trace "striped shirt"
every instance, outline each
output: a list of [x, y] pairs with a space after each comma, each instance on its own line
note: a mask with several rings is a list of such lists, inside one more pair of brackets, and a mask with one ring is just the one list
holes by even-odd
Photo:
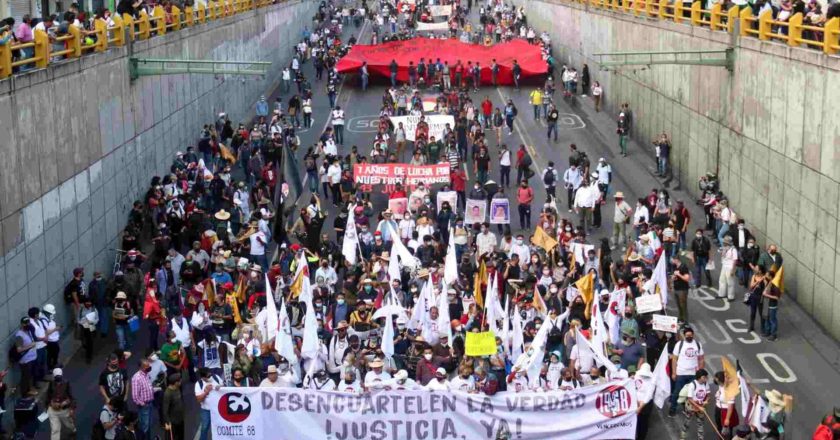
[[447, 149], [447, 158], [451, 169], [455, 169], [459, 167], [460, 157], [459, 152], [455, 149]]

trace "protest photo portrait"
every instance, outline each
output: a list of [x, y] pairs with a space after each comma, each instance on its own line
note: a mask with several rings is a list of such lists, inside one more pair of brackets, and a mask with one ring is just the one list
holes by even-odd
[[506, 199], [492, 199], [490, 209], [490, 224], [510, 224], [510, 202]]
[[482, 223], [485, 221], [487, 204], [486, 201], [482, 200], [468, 199], [466, 202], [465, 223], [470, 225], [478, 223]]

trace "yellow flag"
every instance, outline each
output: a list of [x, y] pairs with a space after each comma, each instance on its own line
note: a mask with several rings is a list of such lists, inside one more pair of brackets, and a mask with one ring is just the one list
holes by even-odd
[[236, 156], [232, 153], [231, 149], [222, 144], [219, 144], [220, 154], [223, 159], [232, 163], [236, 163]]
[[535, 233], [532, 239], [533, 243], [538, 246], [542, 247], [546, 252], [550, 252], [552, 249], [558, 245], [557, 241], [545, 232], [541, 226], [537, 226]]
[[772, 281], [772, 284], [778, 288], [780, 292], [780, 293], [784, 293], [784, 267], [780, 267], [782, 268], [779, 268], [774, 277]]
[[212, 278], [208, 278], [204, 283], [205, 300], [206, 300], [208, 304], [213, 304], [215, 300], [216, 294], [216, 289], [215, 282]]
[[295, 278], [290, 286], [290, 290], [291, 298], [297, 299], [301, 293], [303, 289], [303, 283], [304, 271], [302, 270], [297, 273]]
[[728, 401], [734, 399], [740, 392], [740, 383], [735, 366], [732, 364], [726, 356], [722, 356], [721, 359], [723, 370], [725, 375], [724, 388], [724, 392], [725, 400]]
[[487, 283], [488, 278], [485, 261], [482, 258], [478, 271], [475, 275], [474, 280], [474, 297], [477, 307], [482, 308], [483, 310], [484, 304], [483, 293], [482, 289], [482, 285]]
[[246, 301], [247, 281], [246, 277], [244, 275], [240, 275], [237, 285], [234, 291], [237, 301], [243, 303]]
[[578, 290], [582, 296], [586, 305], [586, 318], [589, 319], [591, 312], [591, 305], [593, 300], [594, 294], [594, 273], [590, 273], [578, 279], [575, 283], [575, 286]]
[[226, 299], [228, 303], [231, 307], [234, 320], [237, 325], [243, 322], [240, 314], [238, 306], [237, 299], [234, 293], [226, 294]]
[[538, 288], [538, 284], [535, 284], [534, 289], [533, 296], [532, 305], [534, 309], [543, 314], [547, 313], [547, 307], [545, 302], [540, 293]]
[[569, 267], [568, 269], [570, 272], [575, 270], [576, 266], [576, 257], [574, 252], [571, 252], [569, 262]]

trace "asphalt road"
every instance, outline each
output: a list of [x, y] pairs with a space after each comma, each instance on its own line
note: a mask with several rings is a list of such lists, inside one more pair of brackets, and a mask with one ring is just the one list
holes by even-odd
[[[840, 346], [823, 331], [791, 300], [783, 300], [780, 309], [780, 339], [770, 342], [747, 330], [748, 308], [738, 301], [730, 303], [715, 298], [715, 289], [703, 288], [689, 293], [689, 319], [706, 351], [707, 370], [718, 371], [723, 356], [739, 361], [753, 384], [760, 390], [776, 389], [795, 396], [794, 412], [787, 431], [793, 439], [809, 438], [819, 418], [837, 403], [837, 393], [840, 389]], [[630, 155], [625, 159], [619, 155], [614, 116], [595, 112], [591, 99], [579, 96], [565, 101], [559, 92], [554, 98], [562, 115], [558, 142], [547, 142], [545, 124], [535, 119], [527, 98], [529, 87], [516, 91], [508, 87], [495, 88], [483, 87], [479, 92], [471, 94], [476, 104], [488, 95], [495, 105], [502, 105], [503, 99], [512, 98], [520, 111], [515, 124], [515, 134], [502, 140], [514, 151], [520, 143], [527, 145], [538, 173], [530, 182], [536, 193], [532, 222], [537, 218], [537, 201], [545, 200], [545, 191], [539, 178], [548, 161], [554, 161], [561, 176], [568, 161], [568, 144], [573, 143], [588, 154], [593, 163], [602, 156], [612, 165], [614, 176], [613, 191], [624, 191], [628, 201], [646, 195], [651, 189], [664, 186], [662, 180], [653, 176], [653, 154], [631, 141], [629, 147]], [[341, 87], [338, 102], [346, 112], [345, 146], [340, 152], [345, 155], [353, 144], [365, 155], [369, 152], [386, 80], [373, 78], [368, 91], [362, 92], [355, 77], [349, 75]], [[79, 404], [79, 438], [88, 438], [92, 421], [102, 404], [96, 385], [98, 375], [105, 364], [100, 360], [89, 367], [76, 355], [65, 368], [65, 373], [72, 382]], [[307, 146], [312, 145], [328, 123], [329, 105], [324, 93], [325, 81], [315, 81], [311, 63], [303, 66], [315, 89], [313, 128], [301, 132], [302, 147], [298, 152], [300, 162]], [[670, 419], [657, 409], [652, 416], [650, 439], [677, 438], [679, 419]], [[699, 227], [703, 212], [692, 203], [692, 197], [683, 190], [673, 189], [668, 189], [673, 198], [686, 201], [693, 218], [691, 230]], [[609, 203], [602, 211], [604, 220], [602, 229], [594, 233], [591, 243], [609, 234], [613, 209]], [[195, 432], [197, 404], [188, 396], [188, 433]], [[112, 338], [97, 343], [97, 359], [101, 359], [114, 345]], [[565, 196], [560, 189], [558, 204], [561, 216], [573, 215], [565, 212]], [[331, 225], [336, 212], [331, 203], [324, 203], [329, 215], [326, 225]], [[489, 137], [490, 155], [495, 158], [498, 148], [494, 135]], [[48, 423], [43, 423], [37, 439], [48, 439]], [[489, 178], [499, 182], [499, 169], [494, 162]], [[360, 41], [369, 41], [370, 27], [362, 27]], [[385, 209], [384, 195], [373, 198], [378, 208]], [[518, 230], [518, 219], [514, 213], [511, 228], [515, 234]], [[676, 314], [674, 301], [670, 301], [668, 314]], [[271, 103], [278, 94], [279, 89], [267, 94]], [[361, 32], [351, 26], [344, 37]], [[707, 426], [706, 439], [717, 438]], [[136, 372], [136, 359], [130, 363], [130, 373]], [[139, 343], [133, 352], [141, 353], [145, 347]], [[186, 397], [191, 394], [192, 384], [185, 386]], [[470, 186], [475, 177], [469, 164]], [[309, 200], [307, 189], [301, 200]], [[324, 231], [335, 233], [327, 226]], [[619, 248], [613, 258], [619, 258]]]

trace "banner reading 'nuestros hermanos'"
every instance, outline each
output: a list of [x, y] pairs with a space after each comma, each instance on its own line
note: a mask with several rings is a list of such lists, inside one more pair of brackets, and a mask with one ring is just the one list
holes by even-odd
[[500, 432], [508, 432], [511, 439], [632, 439], [635, 435], [637, 402], [635, 385], [630, 379], [563, 392], [500, 393], [494, 396], [456, 392], [439, 392], [392, 390], [360, 395], [289, 388], [223, 388], [207, 397], [212, 409], [212, 433], [215, 440], [311, 439], [332, 440], [465, 439], [469, 440], [496, 439]]

